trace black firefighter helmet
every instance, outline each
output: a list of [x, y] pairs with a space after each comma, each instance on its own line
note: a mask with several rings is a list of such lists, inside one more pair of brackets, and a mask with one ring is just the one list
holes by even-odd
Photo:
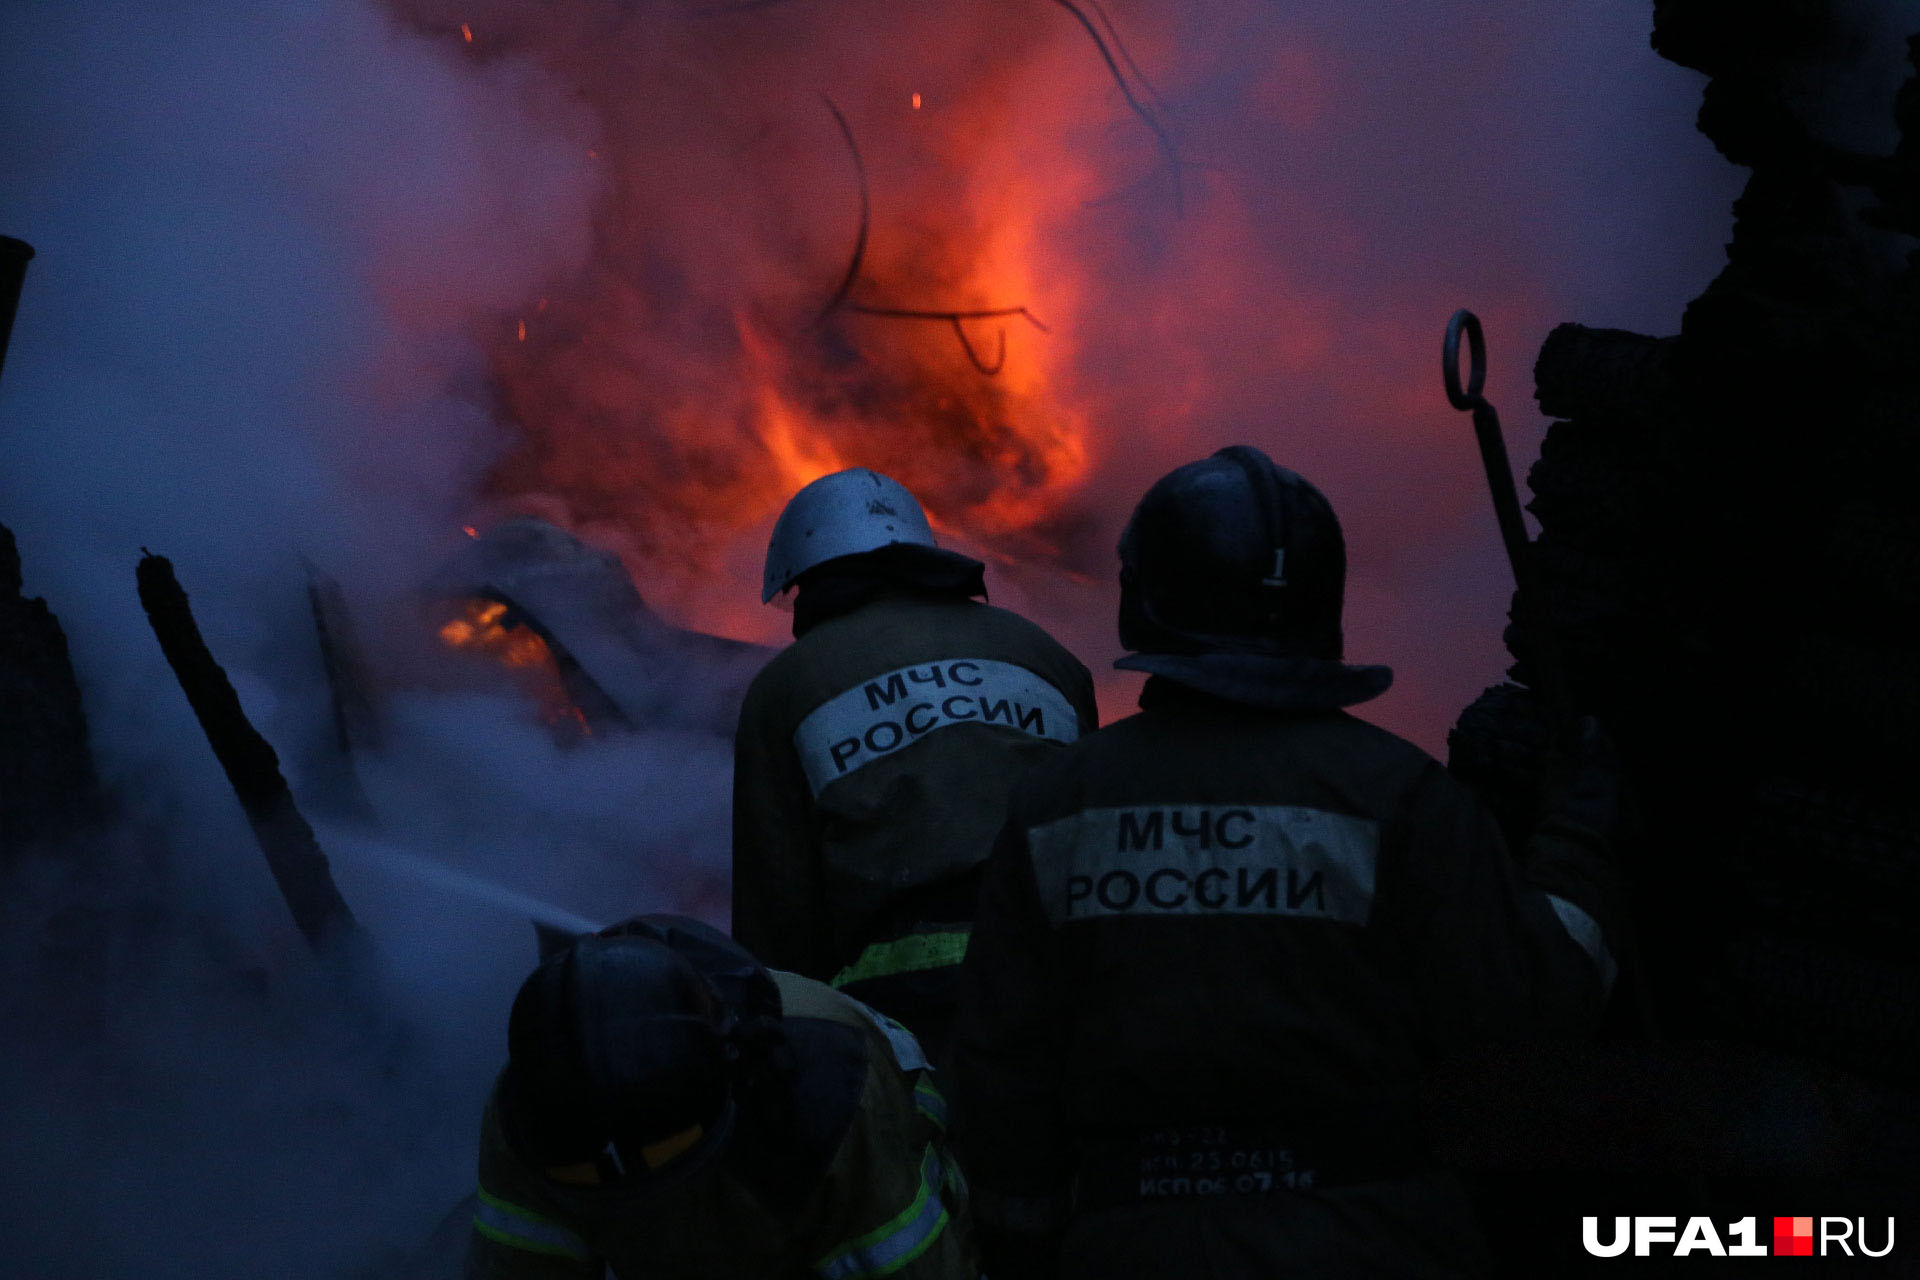
[[1226, 697], [1277, 707], [1343, 706], [1374, 696], [1385, 690], [1392, 676], [1386, 668], [1345, 666], [1342, 620], [1346, 557], [1341, 527], [1329, 503], [1315, 486], [1252, 446], [1236, 445], [1174, 470], [1154, 484], [1140, 501], [1121, 539], [1120, 640], [1135, 655], [1120, 661], [1123, 667], [1150, 671]]
[[742, 1043], [779, 1019], [779, 994], [764, 969], [733, 941], [694, 920], [644, 916], [581, 940], [543, 961], [519, 989], [509, 1019], [509, 1063], [500, 1085], [498, 1106], [506, 1138], [520, 1155], [558, 1180], [583, 1184], [626, 1183], [707, 1164], [728, 1145], [734, 1118], [733, 1085]]

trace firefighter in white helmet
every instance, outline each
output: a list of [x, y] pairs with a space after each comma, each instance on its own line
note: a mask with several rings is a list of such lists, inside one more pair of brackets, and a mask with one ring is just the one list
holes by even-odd
[[983, 862], [1005, 814], [1006, 796], [1030, 763], [1097, 727], [1091, 678], [1085, 667], [1040, 628], [1011, 612], [984, 604], [984, 566], [937, 545], [919, 503], [900, 483], [857, 467], [825, 476], [799, 490], [776, 522], [768, 552], [762, 602], [791, 599], [796, 641], [761, 672], [745, 696], [736, 742], [733, 841], [733, 928], [736, 937], [767, 964], [827, 981], [908, 1024], [938, 1060], [943, 1051]]

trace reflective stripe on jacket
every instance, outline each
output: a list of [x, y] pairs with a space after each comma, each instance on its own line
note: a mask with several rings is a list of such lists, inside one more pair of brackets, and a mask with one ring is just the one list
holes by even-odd
[[[894, 1023], [817, 982], [776, 971], [786, 1018], [853, 1037], [861, 1064], [851, 1084], [860, 1091], [841, 1132], [827, 1136], [822, 1165], [801, 1183], [769, 1191], [769, 1174], [756, 1160], [794, 1161], [793, 1140], [788, 1134], [759, 1131], [743, 1111], [726, 1154], [712, 1164], [675, 1177], [670, 1165], [655, 1183], [603, 1189], [561, 1185], [519, 1159], [504, 1137], [491, 1099], [482, 1124], [479, 1195], [468, 1256], [468, 1280], [599, 1280], [608, 1264], [618, 1275], [669, 1280], [880, 1280], [974, 1280], [978, 1276], [966, 1187], [945, 1148], [945, 1104], [913, 1039]], [[792, 1110], [803, 1124], [817, 1106], [819, 1089], [840, 1085], [799, 1080]], [[821, 1068], [827, 1055], [796, 1053], [800, 1073]]]
[[[961, 951], [977, 885], [972, 877], [992, 846], [1012, 785], [1029, 766], [1097, 725], [1091, 678], [1084, 667], [1040, 628], [1010, 612], [966, 599], [890, 594], [814, 626], [763, 670], [746, 695], [736, 740], [733, 843], [733, 934], [766, 963], [824, 980], [861, 981], [952, 964]], [[932, 964], [933, 942], [872, 951], [930, 925], [962, 939]]]

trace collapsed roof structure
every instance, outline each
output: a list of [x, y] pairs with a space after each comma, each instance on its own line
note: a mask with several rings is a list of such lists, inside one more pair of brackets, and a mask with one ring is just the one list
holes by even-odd
[[746, 686], [771, 655], [768, 648], [669, 625], [648, 607], [617, 556], [590, 547], [558, 527], [533, 517], [518, 517], [481, 532], [435, 573], [424, 587], [431, 596], [456, 603], [477, 602], [482, 608], [441, 628], [442, 639], [457, 647], [474, 642], [480, 626], [524, 628], [543, 644], [567, 698], [589, 730], [667, 725], [732, 734]]

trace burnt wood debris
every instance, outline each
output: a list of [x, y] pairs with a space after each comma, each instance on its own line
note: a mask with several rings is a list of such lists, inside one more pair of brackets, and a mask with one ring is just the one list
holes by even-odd
[[343, 817], [371, 824], [377, 816], [355, 770], [355, 752], [379, 749], [384, 731], [373, 691], [373, 683], [355, 633], [351, 612], [339, 582], [310, 562], [305, 564], [308, 603], [332, 712], [331, 732], [320, 736], [326, 748], [313, 753], [308, 765], [313, 768], [318, 799]]
[[23, 596], [21, 562], [13, 534], [0, 524], [0, 858], [40, 842], [55, 840], [80, 828], [96, 814], [98, 797], [82, 704], [63, 630], [44, 600]]
[[234, 790], [298, 928], [316, 952], [326, 953], [358, 936], [358, 925], [332, 879], [329, 864], [311, 829], [295, 805], [273, 748], [250, 723], [226, 674], [206, 646], [168, 559], [147, 553], [137, 565], [138, 593], [161, 647]]
[[[1613, 1100], [1655, 1150], [1615, 1153], [1624, 1168], [1651, 1155], [1714, 1177], [1691, 1182], [1699, 1213], [1740, 1202], [1732, 1172], [1773, 1173], [1799, 1192], [1864, 1178], [1872, 1196], [1910, 1208], [1920, 1113], [1920, 953], [1910, 935], [1920, 910], [1919, 651], [1910, 620], [1920, 602], [1920, 259], [1920, 81], [1908, 79], [1894, 107], [1903, 140], [1887, 156], [1860, 155], [1824, 138], [1817, 95], [1859, 68], [1873, 9], [1824, 0], [1658, 0], [1652, 46], [1664, 57], [1709, 75], [1698, 126], [1730, 161], [1750, 169], [1723, 271], [1687, 309], [1677, 337], [1560, 325], [1534, 365], [1539, 407], [1554, 420], [1528, 482], [1541, 533], [1531, 550], [1539, 600], [1518, 605], [1514, 617], [1545, 617], [1580, 709], [1598, 715], [1616, 737], [1633, 787], [1635, 843], [1622, 851], [1642, 948], [1641, 985], [1627, 1001], [1651, 1007], [1670, 1047], [1642, 1053], [1616, 1082], [1638, 1071], [1646, 1090], [1636, 1106]], [[1516, 683], [1494, 687], [1463, 714], [1450, 737], [1450, 766], [1495, 799], [1510, 829], [1526, 824], [1546, 727], [1521, 628], [1508, 627]], [[1680, 1108], [1689, 1096], [1720, 1107], [1741, 1087], [1780, 1105], [1716, 1151], [1666, 1152], [1651, 1108]], [[1768, 1167], [1742, 1165], [1739, 1152], [1771, 1137]], [[1606, 1212], [1589, 1181], [1580, 1213]], [[1795, 1138], [1782, 1118], [1796, 1107], [1808, 1128]]]
[[[1536, 362], [1537, 398], [1554, 421], [1528, 482], [1542, 533], [1533, 547], [1536, 579], [1580, 707], [1601, 715], [1625, 751], [1649, 835], [1629, 868], [1637, 882], [1661, 884], [1642, 926], [1662, 974], [1660, 1000], [1697, 1033], [1736, 1036], [1896, 1082], [1920, 1078], [1920, 956], [1901, 941], [1920, 904], [1920, 811], [1914, 803], [1915, 726], [1920, 724], [1920, 656], [1907, 618], [1920, 602], [1920, 511], [1910, 495], [1920, 457], [1920, 281], [1909, 237], [1920, 233], [1920, 138], [1875, 163], [1821, 146], [1795, 114], [1796, 70], [1848, 35], [1837, 5], [1675, 3], [1656, 5], [1655, 49], [1712, 75], [1700, 123], [1728, 157], [1754, 170], [1739, 204], [1727, 268], [1687, 310], [1680, 336], [1662, 338], [1563, 324], [1550, 335]], [[1530, 695], [1510, 684], [1492, 689], [1464, 714], [1450, 737], [1453, 764], [1518, 811], [1526, 804], [1528, 767], [1545, 732]], [[1920, 95], [1910, 83], [1899, 99], [1902, 124], [1920, 124]], [[1856, 214], [1853, 194], [1875, 198]], [[1514, 677], [1532, 682], [1523, 656]]]
[[16, 238], [0, 235], [0, 374], [4, 371], [5, 356], [28, 264], [34, 255], [34, 250], [29, 244]]
[[[21, 558], [13, 532], [0, 523], [0, 862], [30, 846], [68, 836], [97, 816], [99, 799], [81, 698], [63, 629], [43, 599], [25, 597]], [[0, 235], [0, 369], [2, 373], [16, 310], [33, 248], [17, 239]]]

